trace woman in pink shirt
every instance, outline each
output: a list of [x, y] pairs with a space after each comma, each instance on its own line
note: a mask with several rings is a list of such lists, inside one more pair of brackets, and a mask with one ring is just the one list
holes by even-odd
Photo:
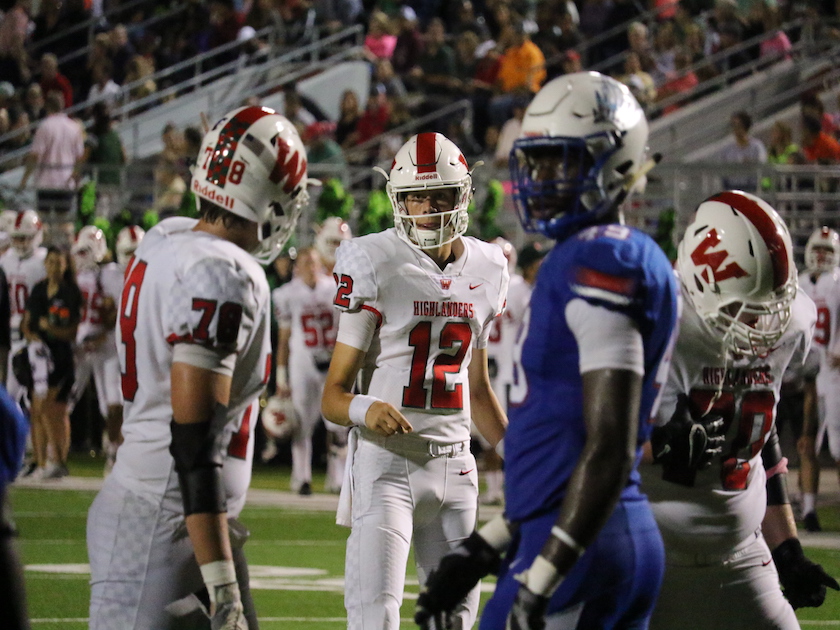
[[365, 54], [371, 62], [381, 58], [390, 59], [393, 53], [397, 41], [397, 37], [391, 33], [391, 25], [389, 19], [386, 14], [380, 11], [376, 11], [371, 16], [369, 24], [369, 30], [364, 42]]

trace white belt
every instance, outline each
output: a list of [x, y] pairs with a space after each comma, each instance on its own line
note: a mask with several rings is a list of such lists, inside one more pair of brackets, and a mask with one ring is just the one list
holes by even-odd
[[452, 443], [444, 443], [423, 439], [416, 436], [397, 435], [388, 437], [381, 436], [369, 430], [362, 430], [361, 435], [362, 439], [372, 442], [396, 454], [403, 455], [423, 456], [431, 458], [448, 457], [455, 457], [469, 450], [469, 441], [463, 441]]

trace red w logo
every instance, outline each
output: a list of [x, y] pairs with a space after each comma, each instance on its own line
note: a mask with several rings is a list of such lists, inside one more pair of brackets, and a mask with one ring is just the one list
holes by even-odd
[[440, 284], [443, 290], [449, 290], [452, 281], [453, 280], [449, 279], [440, 278]]
[[286, 178], [282, 188], [287, 194], [291, 194], [298, 185], [306, 172], [307, 164], [306, 159], [301, 156], [292, 146], [289, 142], [278, 135], [272, 137], [272, 143], [277, 147], [277, 156], [275, 164], [269, 177], [270, 181], [276, 184], [280, 184]]
[[727, 279], [744, 277], [750, 275], [736, 262], [732, 262], [722, 268], [720, 267], [729, 255], [728, 251], [709, 252], [710, 249], [718, 245], [721, 239], [715, 228], [709, 230], [703, 240], [691, 254], [691, 260], [698, 266], [706, 265], [701, 274], [706, 282], [710, 282], [709, 273], [710, 268], [715, 282], [719, 282]]

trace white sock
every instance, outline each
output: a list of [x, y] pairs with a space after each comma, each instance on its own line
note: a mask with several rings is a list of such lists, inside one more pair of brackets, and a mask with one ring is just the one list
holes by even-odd
[[816, 496], [815, 493], [802, 493], [802, 514], [805, 515], [815, 511], [815, 500]]

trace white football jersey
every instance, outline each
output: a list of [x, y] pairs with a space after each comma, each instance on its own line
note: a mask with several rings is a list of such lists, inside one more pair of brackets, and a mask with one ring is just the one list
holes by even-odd
[[507, 299], [508, 303], [502, 315], [494, 319], [488, 340], [487, 350], [488, 358], [496, 363], [496, 373], [495, 380], [501, 384], [511, 384], [513, 375], [513, 340], [518, 324], [514, 319], [514, 314], [518, 312], [516, 307], [511, 308], [510, 300], [514, 299], [519, 300], [521, 292], [518, 288], [526, 283], [520, 274], [514, 274], [510, 276], [508, 294]]
[[690, 487], [664, 481], [661, 466], [643, 466], [644, 489], [649, 498], [666, 546], [688, 552], [720, 553], [744, 540], [760, 526], [766, 510], [765, 473], [760, 453], [774, 423], [783, 375], [789, 364], [804, 362], [811, 342], [816, 316], [815, 304], [802, 292], [798, 292], [792, 307], [792, 317], [787, 331], [769, 354], [762, 357], [733, 357], [724, 351], [720, 335], [709, 328], [690, 305], [690, 299], [683, 293], [684, 306], [679, 323], [679, 332], [656, 421], [660, 425], [667, 424], [675, 410], [678, 395], [686, 394], [700, 416], [706, 412], [722, 416], [726, 427], [726, 440], [722, 455], [714, 460], [711, 467], [697, 473], [694, 486]]
[[393, 228], [383, 232], [343, 241], [338, 250], [334, 270], [337, 286], [334, 303], [342, 311], [367, 309], [375, 313], [380, 323], [367, 354], [362, 374], [363, 392], [391, 403], [401, 411], [412, 425], [415, 433], [432, 440], [449, 443], [466, 440], [470, 438], [470, 406], [467, 368], [474, 348], [486, 348], [493, 319], [503, 312], [509, 280], [507, 262], [499, 246], [463, 236], [464, 253], [441, 270], [431, 258], [400, 239]]
[[296, 277], [289, 282], [275, 289], [271, 294], [275, 317], [279, 326], [291, 330], [289, 341], [290, 369], [314, 369], [317, 365], [322, 371], [329, 363], [335, 344], [339, 311], [333, 306], [336, 284], [330, 276], [322, 275], [317, 280], [314, 288], [310, 288], [302, 279]]
[[20, 326], [28, 299], [34, 286], [46, 277], [44, 262], [46, 255], [46, 248], [38, 247], [32, 255], [22, 259], [14, 248], [9, 249], [0, 259], [0, 264], [6, 276], [10, 295], [10, 327], [13, 340], [22, 338], [20, 332]]
[[[171, 397], [170, 376], [174, 344], [195, 343], [236, 354], [225, 432], [228, 458], [246, 461], [248, 465], [224, 470], [226, 486], [244, 491], [250, 480], [254, 407], [257, 398], [267, 383], [271, 362], [269, 293], [264, 271], [250, 255], [232, 243], [204, 232], [193, 231], [196, 220], [177, 217], [165, 220], [147, 233], [128, 268], [120, 302], [117, 335], [125, 409], [122, 429], [124, 438], [113, 473], [122, 485], [139, 494], [159, 496], [162, 492], [178, 490], [170, 448]], [[235, 506], [243, 497], [230, 495], [228, 500]]]
[[821, 273], [810, 295], [814, 301], [817, 311], [817, 318], [813, 341], [819, 355], [819, 371], [816, 382], [818, 390], [825, 391], [829, 388], [840, 388], [840, 372], [836, 368], [832, 368], [828, 359], [829, 354], [838, 352], [837, 339], [840, 334], [840, 269], [835, 268], [832, 272]]
[[[77, 343], [82, 343], [85, 339], [99, 335], [103, 329], [103, 305], [105, 298], [111, 298], [115, 305], [119, 304], [123, 280], [121, 271], [117, 263], [110, 263], [96, 269], [85, 269], [77, 273], [77, 282], [83, 298], [81, 318], [76, 339]], [[103, 350], [116, 351], [115, 341], [112, 330], [102, 346]]]

